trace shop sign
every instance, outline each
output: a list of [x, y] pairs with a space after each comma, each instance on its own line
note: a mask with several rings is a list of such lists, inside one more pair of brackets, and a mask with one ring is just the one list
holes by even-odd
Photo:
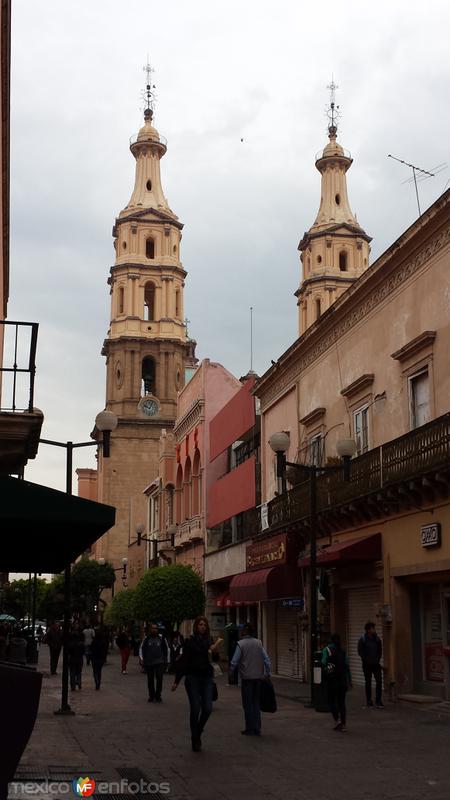
[[443, 647], [441, 643], [433, 644], [425, 643], [425, 665], [426, 679], [432, 681], [443, 682], [445, 668]]
[[287, 607], [303, 608], [304, 606], [304, 599], [302, 598], [290, 598], [286, 599], [283, 599], [281, 602], [282, 607], [286, 608]]
[[269, 528], [268, 509], [268, 503], [263, 503], [260, 508], [261, 522], [261, 530], [265, 530]]
[[254, 570], [286, 563], [286, 555], [287, 535], [284, 533], [266, 540], [249, 545], [246, 550], [246, 567], [247, 571]]
[[441, 527], [440, 523], [434, 523], [421, 527], [421, 544], [423, 548], [430, 547], [441, 546]]

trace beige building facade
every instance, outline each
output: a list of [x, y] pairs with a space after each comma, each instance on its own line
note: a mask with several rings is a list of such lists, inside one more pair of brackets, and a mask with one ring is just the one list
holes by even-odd
[[[256, 385], [262, 413], [262, 497], [268, 504], [268, 526], [261, 536], [267, 538], [282, 530], [295, 534], [300, 558], [299, 594], [307, 599], [310, 528], [308, 485], [300, 482], [300, 471], [287, 472], [292, 486], [284, 496], [276, 496], [275, 456], [267, 442], [274, 432], [286, 430], [290, 438], [287, 460], [320, 467], [338, 463], [336, 447], [338, 440], [353, 438], [358, 450], [351, 464], [350, 481], [318, 472], [318, 566], [329, 589], [319, 602], [319, 620], [323, 642], [331, 630], [338, 630], [345, 640], [356, 685], [363, 680], [356, 646], [366, 621], [373, 618], [384, 643], [384, 688], [395, 697], [413, 693], [450, 699], [450, 396], [449, 347], [450, 191], [445, 193], [303, 333]], [[292, 628], [304, 648], [308, 648], [307, 615], [301, 609], [292, 618]], [[273, 609], [266, 603], [267, 634], [269, 641]]]

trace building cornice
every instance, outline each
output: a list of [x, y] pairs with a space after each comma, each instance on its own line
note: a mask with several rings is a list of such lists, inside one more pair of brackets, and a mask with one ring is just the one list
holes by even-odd
[[[148, 264], [144, 264], [136, 262], [124, 262], [126, 263], [115, 264], [110, 267], [110, 276], [122, 270], [128, 275], [129, 270], [137, 270], [140, 272], [167, 272], [171, 271], [180, 274], [183, 279], [189, 274], [181, 267], [176, 265]], [[109, 278], [107, 283], [111, 283], [111, 278]]]
[[307, 427], [318, 421], [320, 419], [324, 417], [326, 412], [326, 407], [317, 407], [310, 412], [299, 420], [300, 424]]
[[[450, 225], [448, 221], [448, 208], [450, 204], [450, 188], [420, 217], [356, 280], [314, 324], [285, 351], [275, 364], [256, 383], [253, 393], [260, 398], [263, 411], [274, 400], [285, 393], [295, 383], [300, 373], [316, 360], [425, 265], [437, 253], [450, 243]], [[434, 223], [434, 228], [422, 243], [419, 238], [423, 232], [424, 225]]]
[[436, 331], [424, 331], [423, 333], [413, 339], [391, 355], [393, 359], [402, 362], [418, 352], [432, 345], [436, 337]]
[[[310, 241], [314, 239], [321, 238], [332, 235], [334, 239], [341, 238], [345, 239], [347, 238], [354, 239], [355, 235], [363, 239], [369, 243], [372, 241], [372, 237], [368, 236], [362, 228], [346, 223], [336, 223], [336, 225], [332, 225], [321, 230], [315, 231], [309, 231], [305, 232], [298, 246], [298, 250], [302, 251], [306, 249]], [[347, 233], [340, 232], [343, 228], [351, 232]]]
[[369, 388], [373, 384], [374, 380], [374, 373], [368, 373], [361, 376], [346, 387], [340, 391], [341, 395], [347, 398], [351, 398], [352, 397], [363, 390]]
[[151, 207], [137, 211], [133, 211], [128, 214], [125, 214], [116, 218], [113, 228], [113, 236], [117, 235], [116, 227], [125, 222], [135, 221], [141, 223], [143, 222], [142, 218], [149, 214], [154, 215], [160, 219], [151, 220], [152, 224], [170, 224], [181, 230], [183, 229], [184, 225], [178, 219], [153, 208]]
[[198, 423], [204, 420], [204, 410], [205, 402], [204, 398], [196, 398], [192, 404], [182, 416], [175, 421], [174, 432], [176, 444], [180, 444], [188, 432]]

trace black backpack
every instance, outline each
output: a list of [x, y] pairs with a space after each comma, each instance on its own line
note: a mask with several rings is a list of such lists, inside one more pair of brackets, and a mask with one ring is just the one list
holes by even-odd
[[345, 680], [346, 672], [346, 656], [344, 650], [335, 648], [327, 647], [328, 658], [326, 666], [324, 668], [325, 678], [331, 683], [340, 683]]

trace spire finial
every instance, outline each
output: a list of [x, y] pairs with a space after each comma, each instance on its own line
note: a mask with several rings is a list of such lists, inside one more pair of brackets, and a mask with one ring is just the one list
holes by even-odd
[[339, 105], [336, 105], [335, 100], [335, 91], [339, 88], [337, 84], [334, 83], [334, 76], [332, 76], [332, 81], [327, 87], [330, 92], [330, 105], [325, 109], [329, 120], [328, 131], [330, 139], [335, 139], [337, 132], [337, 122], [340, 116]]
[[147, 62], [143, 69], [146, 74], [146, 86], [145, 90], [142, 90], [142, 96], [145, 104], [144, 115], [144, 119], [152, 120], [156, 95], [154, 91], [156, 85], [152, 83], [152, 75], [154, 71], [149, 62], [148, 55], [147, 57]]

